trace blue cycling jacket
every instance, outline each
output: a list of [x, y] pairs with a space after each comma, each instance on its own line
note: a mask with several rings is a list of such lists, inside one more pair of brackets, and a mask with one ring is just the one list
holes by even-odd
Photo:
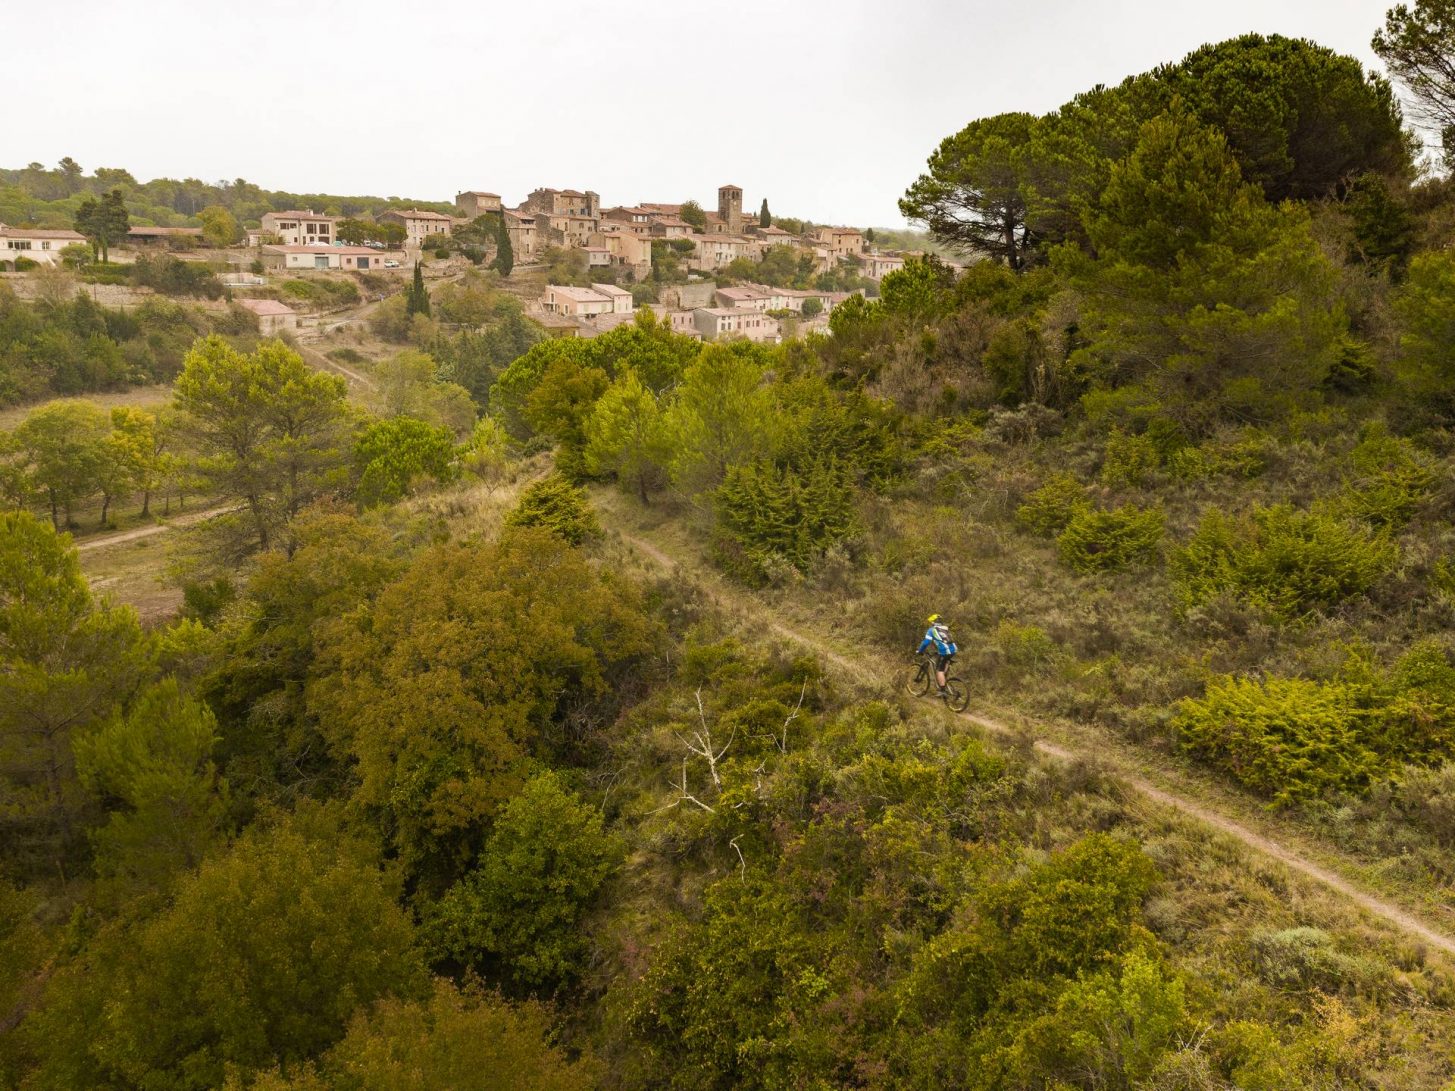
[[935, 623], [928, 628], [917, 652], [922, 654], [931, 644], [935, 646], [938, 654], [944, 656], [956, 654], [958, 649], [956, 644], [953, 640], [947, 627], [941, 623]]

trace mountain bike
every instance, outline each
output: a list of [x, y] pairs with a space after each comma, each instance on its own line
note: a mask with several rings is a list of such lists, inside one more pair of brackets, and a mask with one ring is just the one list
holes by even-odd
[[[935, 659], [929, 656], [917, 655], [906, 682], [906, 687], [909, 693], [916, 697], [925, 697], [935, 686]], [[969, 705], [969, 689], [954, 671], [953, 660], [946, 672], [946, 682], [945, 693], [936, 695], [943, 698], [947, 706], [954, 712], [963, 712]]]

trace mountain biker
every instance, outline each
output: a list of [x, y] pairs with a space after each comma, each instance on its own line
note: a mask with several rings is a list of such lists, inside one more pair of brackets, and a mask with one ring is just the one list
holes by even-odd
[[953, 660], [958, 650], [948, 628], [940, 619], [940, 614], [930, 614], [927, 620], [928, 627], [916, 654], [923, 654], [933, 644], [936, 652], [936, 679], [940, 696], [946, 693], [946, 672], [949, 665]]

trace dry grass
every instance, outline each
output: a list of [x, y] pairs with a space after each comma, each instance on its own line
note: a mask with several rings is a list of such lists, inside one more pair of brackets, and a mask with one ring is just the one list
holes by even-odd
[[[1376, 923], [1319, 884], [1253, 852], [1233, 838], [1125, 790], [1102, 768], [1129, 768], [1156, 778], [1158, 763], [1105, 728], [1098, 735], [1108, 762], [1066, 764], [1030, 758], [1027, 737], [992, 735], [928, 702], [911, 702], [858, 673], [835, 678], [847, 691], [899, 703], [905, 734], [942, 741], [948, 732], [970, 732], [1031, 762], [1027, 776], [1040, 785], [1027, 842], [1032, 849], [1055, 846], [1091, 830], [1113, 830], [1135, 839], [1156, 862], [1163, 879], [1148, 910], [1148, 921], [1217, 1023], [1247, 1018], [1275, 1025], [1312, 1018], [1317, 992], [1293, 993], [1260, 951], [1293, 929], [1313, 929], [1324, 935], [1349, 977], [1325, 982], [1349, 1017], [1353, 1037], [1346, 1045], [1364, 1059], [1358, 1086], [1387, 1089], [1444, 1087], [1452, 1074], [1450, 1059], [1439, 1046], [1455, 1036], [1455, 980], [1442, 957], [1382, 923]], [[761, 650], [778, 642], [764, 614], [805, 629], [863, 661], [879, 662], [890, 684], [895, 658], [854, 644], [855, 623], [836, 617], [844, 602], [805, 586], [761, 595], [732, 586], [700, 562], [701, 542], [684, 511], [664, 504], [645, 510], [631, 498], [600, 488], [592, 496], [606, 523], [631, 542], [607, 542], [609, 563], [661, 580], [661, 564], [645, 559], [645, 549], [656, 550], [675, 565], [670, 582], [692, 588], [715, 622], [749, 646]], [[1175, 786], [1252, 826], [1286, 834], [1290, 843], [1317, 859], [1317, 850], [1212, 777], [1183, 769]], [[1063, 741], [1085, 747], [1089, 737], [1080, 729]]]
[[81, 554], [81, 566], [93, 589], [99, 596], [132, 606], [136, 609], [144, 624], [153, 625], [164, 623], [176, 615], [182, 604], [182, 591], [165, 577], [172, 550], [171, 534], [160, 534], [120, 544], [93, 549]]
[[[829, 562], [806, 578], [752, 593], [781, 621], [837, 649], [878, 660], [888, 674], [908, 658], [931, 611], [949, 616], [961, 647], [961, 673], [971, 684], [976, 707], [1029, 718], [1051, 739], [1115, 756], [1118, 764], [1174, 783], [1225, 812], [1328, 863], [1396, 901], [1419, 907], [1449, 931], [1455, 928], [1455, 860], [1424, 832], [1376, 801], [1334, 800], [1322, 806], [1269, 815], [1259, 801], [1182, 755], [1168, 724], [1171, 709], [1216, 674], [1260, 672], [1330, 677], [1354, 648], [1365, 647], [1387, 663], [1421, 636], [1444, 634], [1455, 619], [1455, 603], [1429, 591], [1428, 574], [1436, 559], [1455, 554], [1443, 491], [1400, 536], [1405, 562], [1369, 594], [1300, 624], [1280, 626], [1237, 602], [1217, 601], [1184, 618], [1173, 612], [1171, 581], [1161, 563], [1097, 575], [1077, 575], [1059, 562], [1054, 543], [1019, 530], [1013, 516], [1023, 498], [1054, 472], [1074, 471], [1100, 505], [1160, 506], [1167, 514], [1167, 549], [1184, 542], [1210, 506], [1236, 511], [1285, 501], [1303, 507], [1344, 487], [1360, 421], [1325, 415], [1278, 436], [1266, 471], [1256, 478], [1223, 476], [1183, 482], [1158, 474], [1139, 487], [1107, 488], [1099, 480], [1100, 446], [1068, 436], [1051, 445], [1008, 445], [983, 438], [886, 497], [867, 497], [852, 562]], [[632, 498], [604, 488], [594, 497], [611, 524], [646, 537], [679, 559], [705, 556], [707, 520], [690, 509], [665, 503], [644, 509]]]
[[[127, 406], [150, 409], [156, 409], [171, 400], [172, 390], [171, 384], [154, 384], [129, 388], [123, 391], [79, 395], [75, 399], [92, 404], [108, 412], [113, 408]], [[33, 411], [50, 401], [0, 409], [0, 429], [14, 429]]]

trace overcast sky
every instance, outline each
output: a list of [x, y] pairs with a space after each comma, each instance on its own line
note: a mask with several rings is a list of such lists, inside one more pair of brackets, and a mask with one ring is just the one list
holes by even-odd
[[751, 209], [766, 195], [774, 212], [834, 223], [898, 225], [897, 199], [940, 139], [977, 117], [1009, 110], [1047, 111], [1083, 89], [1173, 60], [1202, 44], [1251, 31], [1305, 36], [1376, 66], [1368, 44], [1388, 5], [1384, 0], [632, 0], [510, 0], [288, 0], [0, 0], [7, 48], [55, 60], [54, 67], [12, 79], [0, 103], [0, 166], [75, 157], [88, 171], [98, 165], [126, 167], [139, 177], [245, 178], [268, 188], [450, 200], [461, 189], [495, 190], [513, 205], [538, 186], [597, 190], [606, 204], [694, 199], [714, 208], [718, 184], [739, 184]]

